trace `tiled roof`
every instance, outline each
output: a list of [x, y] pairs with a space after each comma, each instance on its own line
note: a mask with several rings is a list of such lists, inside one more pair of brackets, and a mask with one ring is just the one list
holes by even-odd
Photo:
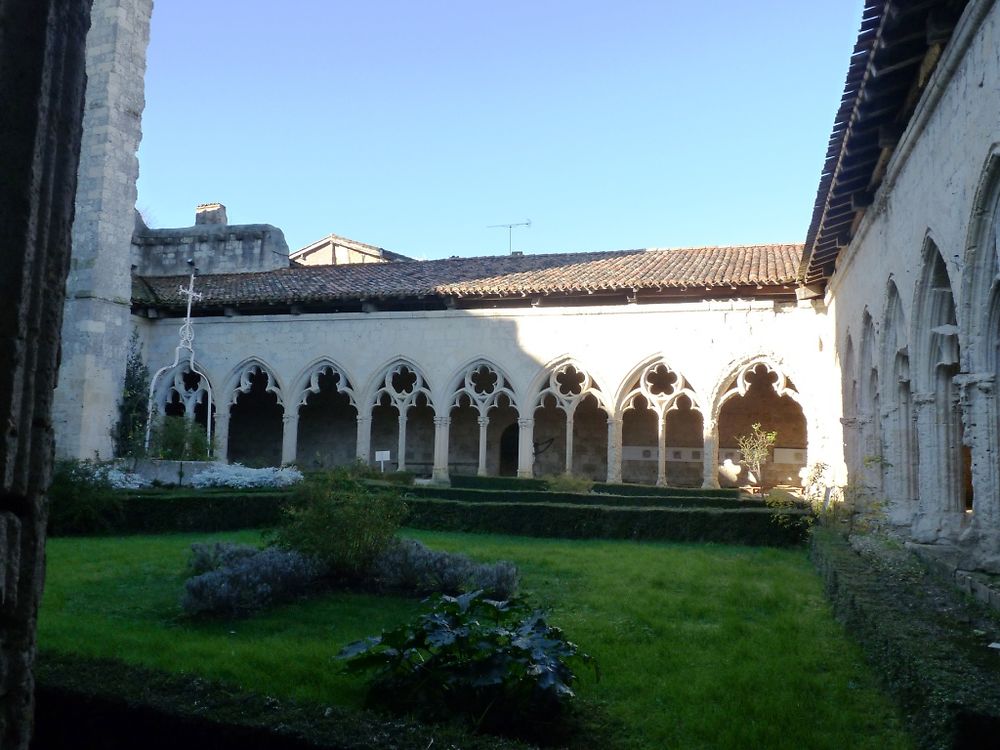
[[[196, 288], [203, 296], [200, 305], [317, 303], [350, 300], [439, 296], [468, 297], [518, 297], [528, 295], [579, 293], [638, 289], [747, 287], [795, 284], [803, 246], [790, 244], [745, 246], [461, 258], [377, 264], [297, 267], [257, 273], [204, 275], [197, 280]], [[134, 300], [148, 304], [172, 306], [184, 303], [178, 289], [183, 277], [146, 277], [135, 280]]]

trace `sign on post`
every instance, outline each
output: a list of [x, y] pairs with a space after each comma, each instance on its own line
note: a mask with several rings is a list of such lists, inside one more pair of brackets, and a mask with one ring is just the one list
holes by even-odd
[[385, 450], [387, 451], [375, 451], [375, 460], [380, 463], [382, 473], [384, 473], [384, 468], [385, 462], [391, 460], [391, 451]]

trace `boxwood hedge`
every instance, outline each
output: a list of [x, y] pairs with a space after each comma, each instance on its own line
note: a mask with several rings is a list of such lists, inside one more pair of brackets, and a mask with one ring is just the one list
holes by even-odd
[[[573, 538], [596, 538], [698, 542], [716, 542], [753, 545], [784, 546], [799, 544], [804, 540], [805, 530], [802, 524], [779, 525], [773, 521], [773, 513], [767, 508], [752, 508], [737, 510], [710, 508], [635, 508], [544, 503], [473, 503], [435, 499], [411, 498], [408, 502], [409, 514], [405, 523], [413, 527], [436, 530], [496, 533], [544, 537]], [[806, 516], [805, 511], [791, 511], [790, 516]]]

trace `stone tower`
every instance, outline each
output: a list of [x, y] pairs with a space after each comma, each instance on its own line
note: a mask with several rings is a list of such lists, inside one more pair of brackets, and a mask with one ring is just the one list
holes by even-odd
[[144, 78], [153, 0], [94, 0], [86, 51], [87, 87], [74, 225], [72, 229], [72, 261], [68, 280], [62, 337], [61, 363], [53, 410], [57, 455], [66, 458], [111, 458], [112, 452], [111, 432], [117, 419], [117, 405], [121, 396], [130, 330], [131, 273], [130, 260], [138, 170], [137, 152], [141, 137], [141, 117], [144, 107]]

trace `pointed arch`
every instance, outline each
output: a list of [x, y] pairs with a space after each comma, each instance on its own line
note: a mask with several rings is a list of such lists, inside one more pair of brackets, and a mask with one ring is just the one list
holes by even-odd
[[[449, 379], [447, 393], [449, 428], [449, 474], [475, 474], [482, 476], [504, 472], [508, 474], [516, 473], [519, 411], [515, 392], [510, 378], [504, 370], [486, 357], [471, 359]], [[506, 450], [502, 442], [505, 432], [507, 436]]]
[[886, 287], [886, 303], [883, 317], [880, 354], [884, 419], [882, 423], [884, 454], [882, 466], [884, 480], [883, 488], [890, 500], [889, 513], [890, 521], [896, 526], [909, 526], [916, 510], [916, 471], [919, 447], [913, 426], [913, 409], [909, 370], [909, 354], [907, 346], [907, 327], [901, 299], [894, 279], [890, 277]]
[[[294, 431], [295, 462], [300, 466], [316, 469], [347, 465], [357, 458], [358, 406], [352, 380], [343, 367], [325, 355], [313, 361], [300, 372], [289, 392], [289, 401], [292, 406], [293, 419], [286, 429]], [[292, 446], [291, 435], [287, 439], [290, 452]]]
[[995, 366], [995, 309], [999, 303], [998, 276], [1000, 272], [1000, 143], [994, 143], [990, 147], [977, 188], [967, 237], [961, 297], [962, 337], [970, 343], [967, 354], [970, 372], [991, 372]]
[[411, 360], [400, 356], [378, 369], [367, 390], [366, 404], [370, 409], [382, 402], [397, 409], [403, 413], [419, 401], [429, 406], [433, 411], [434, 407], [431, 385], [424, 374], [423, 369]]
[[961, 368], [960, 332], [951, 277], [939, 248], [928, 232], [923, 246], [921, 274], [916, 286], [910, 337], [914, 354], [910, 364], [917, 391], [914, 395], [921, 446], [918, 515], [914, 533], [920, 541], [955, 540], [962, 531], [965, 509], [972, 506], [971, 482], [966, 480], [969, 467], [968, 449], [964, 444], [962, 408], [955, 379]]
[[273, 368], [261, 358], [253, 357], [245, 360], [231, 370], [225, 381], [219, 400], [230, 406], [234, 405], [241, 394], [249, 393], [256, 379], [264, 376], [267, 382], [265, 386], [266, 392], [274, 394], [277, 399], [277, 403], [283, 407], [285, 403], [283, 390]]
[[464, 394], [482, 416], [486, 416], [491, 408], [496, 407], [499, 399], [505, 398], [512, 407], [517, 409], [517, 399], [511, 379], [502, 368], [486, 357], [478, 357], [471, 360], [454, 374], [449, 381], [448, 396], [451, 409], [457, 407], [459, 400]]
[[620, 414], [633, 407], [636, 399], [640, 396], [661, 415], [675, 408], [679, 399], [687, 397], [696, 411], [703, 412], [702, 399], [682, 373], [671, 366], [664, 355], [658, 354], [648, 358], [632, 369], [621, 385], [614, 401], [616, 414]]
[[298, 407], [304, 406], [312, 395], [320, 393], [320, 381], [321, 377], [331, 378], [336, 387], [337, 391], [346, 395], [351, 406], [357, 407], [357, 398], [353, 384], [354, 380], [348, 374], [347, 370], [331, 358], [324, 356], [316, 359], [304, 368], [296, 377], [290, 390], [291, 397], [290, 401]]
[[602, 386], [591, 375], [588, 369], [573, 357], [560, 358], [545, 366], [535, 378], [532, 390], [533, 396], [533, 407], [537, 410], [542, 404], [543, 400], [550, 396], [554, 399], [556, 407], [570, 415], [586, 398], [593, 398], [602, 410], [610, 415], [612, 410]]
[[749, 477], [741, 465], [737, 447], [737, 436], [748, 433], [753, 423], [761, 423], [763, 429], [777, 431], [778, 440], [763, 477], [755, 478], [766, 486], [781, 483], [797, 483], [799, 473], [808, 463], [807, 453], [809, 442], [810, 425], [801, 396], [781, 360], [771, 354], [756, 354], [735, 362], [724, 379], [720, 380], [712, 405], [712, 422], [718, 452], [713, 470], [717, 467], [720, 481], [729, 484], [743, 484]]

